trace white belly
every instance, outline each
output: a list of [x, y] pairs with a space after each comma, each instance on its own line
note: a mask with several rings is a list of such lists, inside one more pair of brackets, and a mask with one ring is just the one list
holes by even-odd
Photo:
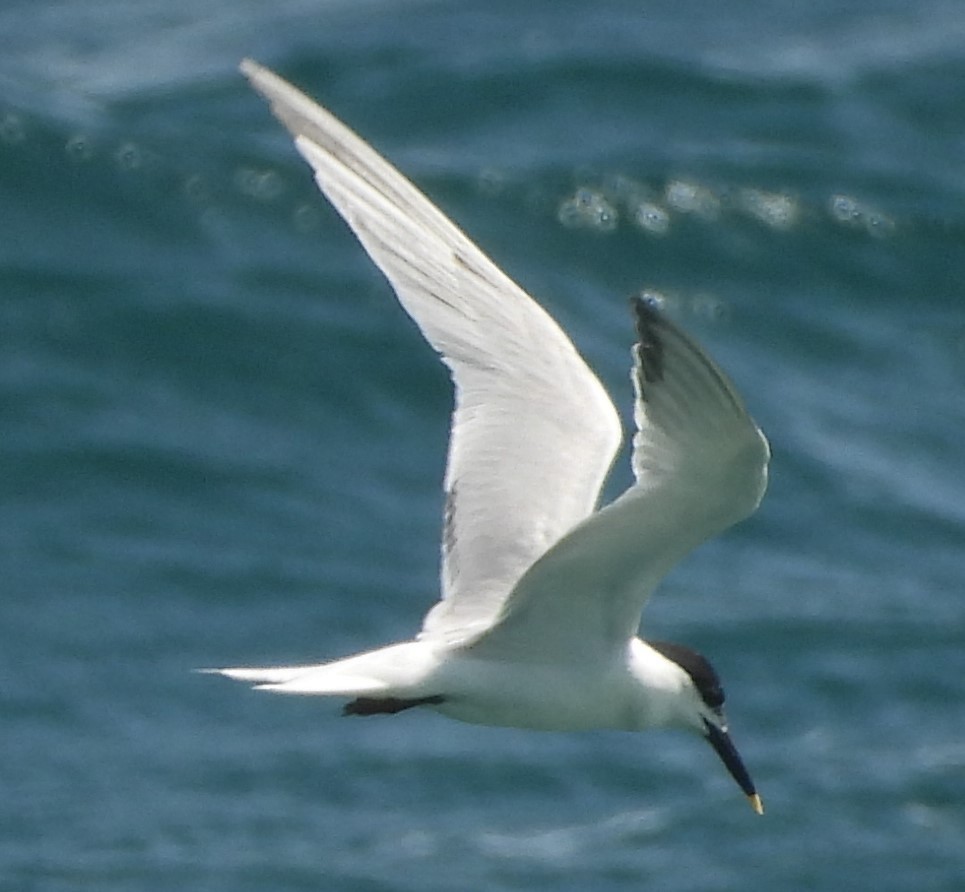
[[496, 663], [457, 656], [440, 669], [438, 684], [445, 701], [432, 707], [448, 717], [475, 724], [558, 731], [632, 727], [625, 673], [602, 667], [566, 668], [526, 663]]

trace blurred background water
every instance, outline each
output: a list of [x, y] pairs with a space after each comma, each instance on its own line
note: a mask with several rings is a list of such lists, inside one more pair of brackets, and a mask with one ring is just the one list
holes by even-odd
[[[633, 890], [959, 890], [965, 876], [965, 631], [963, 627], [965, 363], [965, 7], [957, 0], [908, 2], [502, 2], [170, 0], [31, 0], [0, 9], [0, 782], [0, 890], [27, 890]], [[463, 726], [427, 713], [349, 722], [332, 702], [268, 697], [189, 672], [196, 666], [326, 659], [410, 635], [435, 597], [441, 479], [451, 394], [445, 373], [352, 237], [321, 198], [287, 137], [235, 68], [246, 54], [274, 67], [324, 102], [403, 169], [564, 325], [629, 417], [629, 293], [649, 290], [731, 373], [773, 443], [772, 486], [758, 515], [679, 566], [647, 609], [645, 632], [698, 647], [713, 659], [727, 683], [732, 729], [769, 809], [757, 819], [705, 744], [677, 733], [556, 735]], [[624, 457], [608, 492], [629, 481]]]

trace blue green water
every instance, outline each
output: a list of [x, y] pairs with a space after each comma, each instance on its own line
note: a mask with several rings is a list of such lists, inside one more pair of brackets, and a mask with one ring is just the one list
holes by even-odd
[[[965, 90], [965, 6], [955, 0], [904, 2], [388, 2], [33, 2], [0, 9], [0, 890], [596, 890], [960, 890], [965, 879]], [[730, 372], [773, 444], [772, 485], [758, 515], [681, 564], [647, 607], [643, 633], [687, 643], [712, 657], [726, 683], [732, 730], [769, 809], [756, 818], [705, 743], [676, 733], [554, 735], [463, 726], [428, 713], [343, 721], [334, 702], [271, 697], [189, 672], [195, 666], [323, 660], [411, 635], [436, 595], [440, 488], [451, 394], [445, 374], [366, 257], [318, 194], [288, 139], [235, 69], [249, 54], [303, 85], [394, 160], [560, 320], [628, 414], [629, 294], [654, 291]], [[609, 493], [630, 479], [622, 459]]]

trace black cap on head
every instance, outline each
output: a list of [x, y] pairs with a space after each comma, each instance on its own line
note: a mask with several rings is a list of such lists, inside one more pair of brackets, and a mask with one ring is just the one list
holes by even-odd
[[690, 677], [702, 700], [712, 710], [719, 711], [725, 700], [724, 692], [718, 675], [710, 663], [704, 656], [693, 650], [682, 645], [671, 642], [657, 641], [647, 641], [647, 644], [666, 658], [680, 666]]

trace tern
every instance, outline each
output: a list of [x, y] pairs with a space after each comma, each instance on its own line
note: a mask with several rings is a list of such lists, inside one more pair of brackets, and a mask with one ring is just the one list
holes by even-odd
[[710, 743], [758, 815], [763, 803], [727, 729], [720, 678], [707, 659], [684, 645], [638, 638], [641, 609], [661, 578], [694, 547], [754, 512], [766, 491], [769, 445], [731, 382], [704, 350], [649, 299], [631, 299], [636, 332], [631, 375], [635, 399], [631, 462], [635, 483], [612, 503], [598, 508], [599, 494], [623, 439], [619, 417], [603, 386], [558, 324], [404, 176], [330, 113], [273, 72], [247, 59], [240, 68], [292, 135], [320, 187], [387, 278], [399, 301], [450, 371], [456, 392], [446, 470], [441, 555], [441, 598], [429, 611], [416, 638], [320, 665], [206, 669], [278, 693], [350, 697], [343, 714], [365, 716], [423, 707], [469, 723], [546, 730], [679, 728], [696, 733]]

